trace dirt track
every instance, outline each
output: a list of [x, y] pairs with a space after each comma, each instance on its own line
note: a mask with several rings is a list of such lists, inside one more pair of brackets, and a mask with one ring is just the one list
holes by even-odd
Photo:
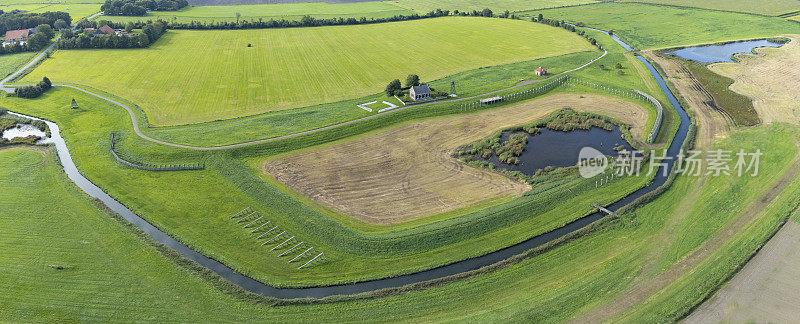
[[764, 48], [756, 49], [757, 54], [738, 54], [739, 63], [718, 63], [708, 66], [714, 72], [729, 77], [735, 80], [730, 89], [751, 98], [755, 108], [764, 123], [779, 122], [788, 122], [800, 125], [800, 62], [800, 35], [790, 35], [791, 42], [779, 48]]
[[384, 224], [403, 222], [509, 196], [517, 196], [529, 190], [529, 186], [496, 173], [466, 165], [450, 157], [457, 147], [490, 135], [501, 128], [533, 121], [557, 109], [568, 107], [578, 110], [600, 113], [614, 117], [631, 126], [633, 135], [640, 139], [648, 116], [645, 108], [626, 101], [595, 95], [577, 95], [559, 94], [507, 108], [406, 124], [357, 139], [268, 161], [264, 169], [279, 181], [310, 198], [347, 215], [369, 223]]

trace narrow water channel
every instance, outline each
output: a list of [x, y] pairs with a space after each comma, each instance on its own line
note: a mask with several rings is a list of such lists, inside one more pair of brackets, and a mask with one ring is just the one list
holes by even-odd
[[[335, 295], [350, 295], [387, 288], [392, 288], [449, 276], [477, 269], [506, 259], [557, 239], [576, 231], [604, 217], [599, 211], [586, 216], [550, 232], [539, 235], [514, 245], [477, 257], [460, 261], [437, 268], [390, 278], [360, 282], [352, 284], [306, 288], [275, 288], [238, 273], [219, 262], [209, 258], [191, 249], [172, 238], [135, 214], [80, 174], [59, 131], [58, 125], [49, 121], [45, 121], [51, 130], [51, 139], [57, 151], [58, 156], [69, 178], [79, 187], [91, 196], [100, 200], [109, 208], [117, 213], [159, 242], [173, 249], [185, 257], [218, 274], [222, 277], [246, 290], [260, 295], [284, 299], [297, 298], [318, 298]], [[688, 133], [690, 122], [686, 113], [667, 87], [664, 81], [651, 64], [641, 57], [637, 56], [648, 68], [680, 117], [680, 126], [676, 135], [668, 148], [668, 155], [674, 157], [679, 151]], [[636, 191], [608, 207], [612, 212], [664, 184], [667, 178], [659, 171], [652, 184]], [[671, 170], [674, 159], [667, 161], [667, 168]], [[614, 36], [615, 40], [626, 48], [631, 48]], [[38, 120], [38, 118], [16, 114], [25, 117]]]

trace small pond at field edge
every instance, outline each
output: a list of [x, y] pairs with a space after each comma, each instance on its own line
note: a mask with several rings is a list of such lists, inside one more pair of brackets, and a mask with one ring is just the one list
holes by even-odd
[[747, 41], [737, 42], [719, 45], [710, 45], [689, 47], [666, 53], [682, 58], [703, 63], [733, 62], [732, 55], [740, 53], [752, 53], [753, 48], [766, 47], [779, 47], [784, 45], [766, 40], [753, 40]]
[[2, 132], [2, 138], [9, 140], [16, 138], [22, 138], [33, 135], [38, 136], [42, 139], [38, 141], [37, 140], [37, 144], [48, 143], [51, 141], [46, 136], [45, 132], [44, 132], [32, 125], [28, 124], [17, 124], [17, 126], [6, 130]]
[[[596, 127], [585, 130], [580, 129], [567, 132], [553, 130], [546, 128], [542, 128], [540, 133], [534, 136], [524, 132], [518, 132], [528, 136], [528, 142], [519, 159], [519, 164], [515, 165], [504, 164], [499, 162], [499, 157], [495, 154], [488, 160], [499, 169], [511, 171], [519, 171], [527, 175], [534, 175], [537, 169], [543, 169], [548, 166], [555, 167], [568, 167], [577, 165], [579, 153], [583, 147], [593, 147], [605, 155], [616, 157], [619, 153], [613, 148], [620, 146], [629, 152], [634, 150], [631, 146], [622, 136], [621, 130], [615, 126], [611, 131]], [[512, 132], [504, 132], [501, 136], [501, 142], [507, 141]]]

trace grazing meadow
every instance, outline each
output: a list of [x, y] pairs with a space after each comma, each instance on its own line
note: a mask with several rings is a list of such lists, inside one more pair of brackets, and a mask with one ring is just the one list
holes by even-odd
[[773, 36], [790, 33], [800, 33], [800, 25], [780, 18], [719, 11], [635, 3], [601, 3], [581, 6], [524, 12], [534, 17], [541, 13], [545, 18], [565, 20], [574, 23], [582, 23], [595, 28], [610, 30], [637, 50], [683, 46]]
[[[187, 23], [194, 21], [206, 23], [217, 22], [235, 22], [239, 20], [255, 21], [262, 20], [300, 20], [303, 16], [308, 15], [318, 19], [329, 18], [359, 18], [363, 17], [370, 18], [384, 18], [399, 15], [410, 15], [416, 12], [398, 6], [388, 2], [376, 1], [368, 2], [338, 3], [313, 2], [305, 3], [282, 3], [254, 5], [207, 6], [193, 7], [186, 7], [177, 11], [153, 11], [142, 17], [122, 16], [101, 16], [96, 19], [107, 20], [115, 22], [144, 21], [161, 19], [168, 22]], [[237, 19], [237, 12], [240, 16]]]
[[355, 98], [380, 92], [390, 80], [418, 73], [422, 79], [431, 80], [475, 68], [561, 55], [589, 50], [591, 46], [573, 33], [540, 24], [504, 19], [447, 17], [442, 18], [369, 25], [253, 30], [197, 31], [170, 31], [150, 48], [123, 50], [64, 50], [57, 53], [21, 81], [39, 80], [45, 75], [55, 82], [70, 82], [87, 85], [130, 99], [146, 112], [149, 123], [156, 125], [171, 125], [193, 123], [245, 116]]

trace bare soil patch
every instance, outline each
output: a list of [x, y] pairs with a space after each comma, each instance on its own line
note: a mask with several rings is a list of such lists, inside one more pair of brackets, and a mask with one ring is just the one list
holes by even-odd
[[267, 161], [263, 167], [267, 173], [294, 190], [337, 211], [363, 221], [376, 224], [390, 224], [412, 220], [510, 196], [518, 196], [530, 189], [528, 185], [491, 171], [466, 165], [451, 157], [458, 147], [488, 136], [502, 128], [532, 122], [558, 109], [568, 108], [611, 116], [631, 126], [631, 132], [637, 138], [641, 138], [648, 116], [645, 108], [627, 101], [596, 95], [558, 94], [506, 108], [406, 124], [360, 138]]
[[718, 63], [708, 66], [711, 71], [735, 80], [730, 89], [751, 98], [755, 108], [764, 123], [779, 122], [785, 122], [800, 124], [800, 73], [800, 69], [796, 68], [800, 63], [800, 35], [790, 35], [791, 42], [779, 48], [764, 48], [756, 49], [756, 54], [740, 54], [736, 56], [740, 62], [736, 63]]

